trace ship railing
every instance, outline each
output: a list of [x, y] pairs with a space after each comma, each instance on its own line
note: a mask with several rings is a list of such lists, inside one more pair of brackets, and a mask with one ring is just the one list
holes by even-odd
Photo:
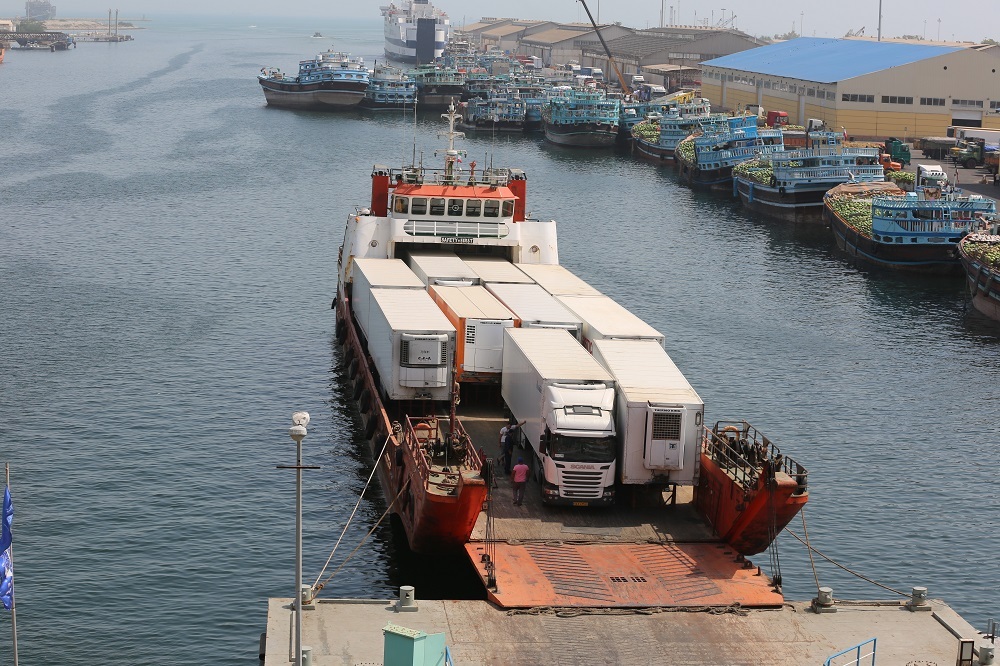
[[474, 174], [465, 172], [460, 173], [450, 172], [443, 168], [433, 168], [418, 166], [408, 166], [401, 168], [389, 168], [390, 181], [399, 184], [457, 184], [493, 187], [506, 186], [514, 177], [517, 170], [507, 167], [493, 167]]
[[420, 237], [465, 238], [471, 243], [473, 239], [490, 239], [501, 240], [510, 234], [509, 226], [503, 222], [488, 222], [433, 220], [418, 220], [408, 219], [403, 224], [403, 232], [410, 236]]
[[845, 182], [849, 180], [881, 180], [885, 177], [883, 169], [880, 165], [870, 166], [858, 166], [854, 165], [837, 167], [828, 166], [814, 167], [783, 167], [775, 164], [774, 171], [776, 179], [792, 181], [813, 180], [834, 180]]
[[932, 210], [962, 211], [973, 213], [996, 213], [996, 204], [994, 200], [988, 198], [940, 199], [917, 199], [913, 197], [877, 197], [873, 199], [873, 206], [897, 209], [934, 211]]
[[875, 666], [876, 661], [876, 649], [877, 643], [876, 638], [873, 638], [841, 651], [831, 656], [824, 662], [824, 666]]
[[[459, 419], [455, 418], [454, 429], [448, 433], [440, 426], [448, 420], [436, 417], [424, 418], [407, 416], [404, 440], [412, 453], [418, 475], [425, 486], [431, 483], [432, 467], [436, 466], [449, 470], [446, 476], [448, 480], [435, 482], [436, 487], [452, 490], [451, 494], [459, 495], [464, 484], [462, 472], [462, 468], [481, 469], [482, 461], [473, 445], [470, 437]], [[439, 459], [442, 464], [437, 466], [434, 459]]]
[[781, 454], [780, 449], [754, 427], [744, 420], [742, 421], [719, 421], [711, 428], [705, 427], [703, 435], [703, 450], [718, 466], [729, 474], [749, 494], [757, 489], [761, 474], [768, 470], [783, 472], [794, 479], [798, 486], [795, 494], [804, 494], [807, 490], [807, 479], [808, 473], [804, 467], [796, 461]]

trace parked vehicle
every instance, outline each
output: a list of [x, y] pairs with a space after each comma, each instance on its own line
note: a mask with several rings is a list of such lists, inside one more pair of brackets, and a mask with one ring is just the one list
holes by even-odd
[[884, 144], [884, 152], [888, 153], [892, 160], [900, 163], [905, 166], [909, 165], [911, 161], [911, 153], [909, 145], [895, 138], [888, 138]]
[[522, 328], [505, 329], [501, 396], [515, 420], [522, 423], [522, 436], [534, 453], [536, 475], [541, 482], [542, 498], [544, 503], [577, 506], [609, 504], [614, 501], [614, 482], [616, 471], [615, 390], [612, 376], [565, 330]]
[[996, 145], [987, 145], [985, 138], [976, 137], [968, 139], [960, 139], [957, 145], [951, 149], [951, 157], [958, 164], [970, 169], [974, 169], [986, 163], [986, 155], [991, 152], [996, 152], [998, 148]]
[[783, 111], [768, 111], [766, 117], [765, 124], [769, 127], [779, 127], [789, 125], [789, 120], [787, 112]]
[[924, 137], [914, 141], [914, 148], [921, 150], [925, 158], [938, 160], [943, 159], [949, 156], [951, 148], [956, 145], [956, 139], [953, 137]]
[[948, 176], [939, 164], [921, 164], [916, 166], [915, 187], [936, 187], [943, 191], [948, 184]]

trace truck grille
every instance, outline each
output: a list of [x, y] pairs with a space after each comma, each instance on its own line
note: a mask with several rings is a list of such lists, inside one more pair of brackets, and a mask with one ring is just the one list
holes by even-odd
[[590, 471], [570, 470], [564, 468], [560, 470], [562, 479], [562, 492], [564, 497], [571, 498], [585, 498], [590, 499], [602, 497], [603, 493], [602, 478], [604, 474], [600, 471]]

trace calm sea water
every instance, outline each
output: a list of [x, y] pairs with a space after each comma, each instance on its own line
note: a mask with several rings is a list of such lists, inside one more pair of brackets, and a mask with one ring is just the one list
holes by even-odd
[[[363, 488], [370, 467], [342, 391], [332, 339], [336, 257], [348, 212], [367, 202], [372, 163], [398, 164], [418, 150], [430, 159], [441, 126], [435, 113], [415, 121], [393, 113], [371, 117], [290, 112], [266, 108], [254, 75], [265, 64], [293, 72], [299, 60], [331, 45], [308, 36], [318, 29], [340, 48], [375, 59], [382, 49], [379, 24], [292, 24], [260, 19], [211, 23], [157, 19], [130, 44], [82, 44], [70, 53], [11, 53], [0, 69], [0, 410], [0, 458], [12, 463], [19, 648], [24, 663], [135, 664], [253, 663], [270, 596], [290, 596], [293, 586], [294, 476], [274, 466], [294, 462], [294, 444], [286, 434], [293, 409], [312, 413], [304, 458], [323, 469], [306, 473], [305, 578], [315, 579]], [[561, 262], [665, 332], [668, 350], [707, 402], [708, 419], [747, 418], [810, 469], [811, 500], [805, 513], [813, 546], [845, 565], [898, 590], [924, 584], [980, 627], [999, 610], [993, 595], [1000, 543], [997, 488], [1000, 339], [996, 328], [967, 313], [960, 279], [906, 279], [857, 271], [834, 252], [829, 232], [798, 229], [752, 217], [724, 196], [697, 194], [678, 184], [672, 171], [611, 154], [558, 150], [535, 138], [477, 136], [465, 142], [471, 158], [519, 166], [529, 174], [529, 211], [559, 221]], [[342, 596], [387, 596], [416, 579], [420, 596], [430, 597], [420, 566], [400, 555], [385, 524], [358, 548], [385, 508], [377, 492], [368, 492], [336, 558], [359, 548], [325, 593]], [[816, 593], [808, 558], [798, 542], [784, 534], [779, 548], [787, 597], [806, 600]], [[843, 598], [888, 598], [892, 595], [819, 560], [819, 580]], [[0, 662], [9, 656], [9, 615], [0, 613]]]

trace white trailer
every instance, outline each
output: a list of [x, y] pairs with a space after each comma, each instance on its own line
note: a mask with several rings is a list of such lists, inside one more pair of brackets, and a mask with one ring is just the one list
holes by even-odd
[[515, 327], [515, 316], [510, 311], [482, 286], [457, 287], [445, 286], [430, 286], [427, 291], [456, 329], [456, 379], [460, 382], [476, 382], [499, 383], [502, 369], [503, 335], [504, 329]]
[[566, 268], [558, 264], [517, 264], [519, 268], [552, 295], [600, 295], [599, 291], [574, 274]]
[[479, 283], [479, 278], [471, 268], [461, 259], [453, 253], [431, 253], [427, 254], [414, 254], [409, 257], [408, 264], [415, 274], [428, 286], [436, 284], [451, 286], [471, 286]]
[[614, 376], [617, 394], [618, 464], [620, 482], [625, 485], [644, 485], [664, 488], [671, 484], [694, 485], [697, 481], [704, 406], [703, 401], [658, 342], [651, 340], [605, 340], [595, 340], [592, 351], [595, 359]]
[[582, 342], [589, 351], [595, 341], [605, 339], [635, 339], [652, 340], [663, 346], [664, 335], [606, 295], [587, 296], [564, 295], [555, 297], [582, 321]]
[[534, 284], [517, 284], [489, 283], [484, 286], [517, 317], [516, 326], [523, 328], [558, 328], [568, 330], [575, 338], [579, 339], [582, 331], [582, 321], [567, 308], [541, 287]]
[[452, 372], [456, 334], [455, 328], [424, 289], [371, 289], [371, 303], [366, 332], [368, 350], [379, 376], [381, 387], [385, 397], [390, 400], [449, 400], [452, 384]]
[[479, 278], [482, 283], [511, 283], [532, 284], [535, 282], [514, 264], [502, 258], [488, 257], [462, 257], [466, 264]]
[[510, 328], [505, 331], [501, 395], [516, 421], [523, 421], [522, 434], [535, 453], [536, 476], [542, 480], [542, 502], [574, 506], [602, 505], [613, 502], [615, 475], [615, 391], [611, 375], [565, 330]]
[[425, 288], [423, 283], [401, 259], [372, 258], [355, 258], [352, 263], [351, 311], [366, 338], [368, 334], [368, 321], [371, 304], [371, 289], [398, 289], [421, 290]]

